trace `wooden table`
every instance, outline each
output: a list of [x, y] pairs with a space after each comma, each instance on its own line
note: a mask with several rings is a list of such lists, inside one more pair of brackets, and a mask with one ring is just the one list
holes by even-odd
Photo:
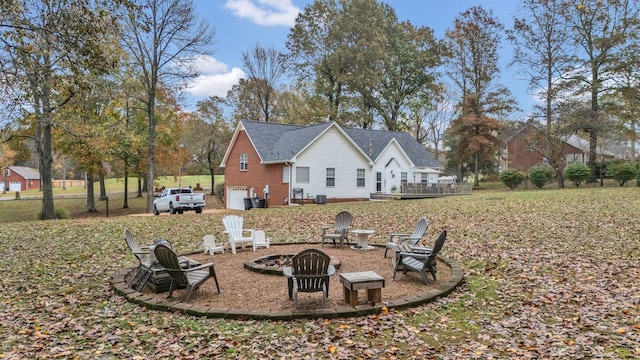
[[358, 290], [363, 289], [367, 289], [367, 300], [373, 304], [381, 302], [381, 290], [385, 285], [385, 280], [383, 277], [372, 271], [345, 273], [340, 274], [340, 281], [344, 287], [344, 301], [351, 306], [358, 306]]
[[374, 248], [373, 246], [369, 246], [368, 244], [368, 240], [371, 235], [375, 233], [375, 231], [373, 230], [357, 229], [351, 231], [351, 233], [356, 235], [357, 237], [357, 244], [350, 247], [355, 250], [373, 250]]

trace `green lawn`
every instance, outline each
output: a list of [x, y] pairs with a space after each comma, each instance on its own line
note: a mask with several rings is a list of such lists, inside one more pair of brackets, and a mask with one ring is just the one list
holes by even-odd
[[[299, 320], [288, 322], [249, 321], [197, 318], [179, 314], [146, 310], [115, 295], [108, 282], [119, 269], [136, 264], [123, 239], [123, 227], [128, 227], [144, 243], [157, 236], [171, 240], [179, 252], [198, 249], [204, 233], [212, 233], [222, 238], [222, 213], [174, 216], [120, 216], [48, 221], [26, 221], [3, 224], [0, 239], [3, 273], [0, 296], [0, 358], [21, 359], [45, 358], [112, 359], [180, 358], [311, 359], [325, 358], [350, 359], [500, 358], [573, 359], [597, 358], [628, 359], [640, 357], [640, 189], [633, 187], [529, 191], [479, 191], [470, 196], [406, 201], [368, 202], [260, 209], [243, 212], [246, 227], [263, 228], [275, 243], [302, 242], [318, 239], [320, 226], [331, 222], [338, 210], [349, 210], [354, 216], [353, 226], [376, 229], [372, 242], [384, 245], [388, 233], [409, 231], [421, 215], [429, 217], [428, 243], [444, 228], [449, 232], [442, 254], [464, 264], [466, 283], [449, 297], [420, 307], [360, 318], [329, 320]], [[218, 274], [224, 292], [224, 281], [233, 281], [233, 274]], [[391, 265], [383, 261], [371, 267]]]

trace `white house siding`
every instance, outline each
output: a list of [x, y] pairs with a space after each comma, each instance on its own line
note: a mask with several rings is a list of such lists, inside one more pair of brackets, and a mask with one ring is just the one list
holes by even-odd
[[[326, 195], [328, 199], [353, 198], [369, 198], [371, 175], [368, 159], [336, 128], [332, 127], [298, 155], [293, 166], [291, 188], [303, 188], [305, 196]], [[309, 167], [309, 183], [296, 183], [296, 167]], [[326, 168], [335, 168], [335, 187], [326, 187]], [[365, 187], [357, 187], [357, 169], [365, 169]]]
[[[372, 169], [371, 174], [369, 188], [370, 192], [376, 192], [376, 172], [382, 172], [382, 193], [391, 193], [391, 188], [395, 185], [398, 192], [400, 190], [401, 180], [401, 172], [407, 172], [407, 183], [413, 183], [413, 175], [414, 175], [411, 163], [396, 142], [391, 142], [389, 146], [381, 153]], [[416, 174], [416, 182], [420, 182], [420, 175]]]

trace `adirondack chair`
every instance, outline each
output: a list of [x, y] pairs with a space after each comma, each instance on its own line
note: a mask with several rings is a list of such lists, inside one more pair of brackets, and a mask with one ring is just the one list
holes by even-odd
[[[172, 248], [172, 245], [170, 241], [162, 239], [154, 239], [154, 244], [147, 246], [140, 246], [134, 236], [128, 228], [124, 228], [124, 234], [125, 240], [132, 253], [137, 259], [139, 263], [135, 273], [134, 274], [127, 284], [127, 286], [137, 291], [141, 291], [151, 276], [151, 269], [157, 262], [155, 254], [150, 250], [159, 243], [163, 243]], [[197, 263], [183, 255], [178, 255], [180, 266], [184, 267], [188, 267], [195, 263]]]
[[297, 296], [299, 292], [323, 292], [323, 308], [327, 307], [327, 300], [329, 293], [329, 276], [335, 275], [335, 269], [333, 265], [330, 265], [330, 257], [322, 251], [315, 249], [305, 249], [292, 258], [292, 266], [283, 268], [283, 273], [288, 279], [289, 298], [294, 300], [294, 305], [297, 310]]
[[171, 298], [174, 290], [181, 287], [187, 287], [183, 302], [189, 302], [193, 292], [199, 288], [201, 284], [210, 278], [214, 279], [218, 293], [220, 293], [220, 290], [213, 263], [209, 263], [185, 269], [181, 268], [178, 260], [178, 256], [168, 245], [160, 244], [155, 246], [154, 252], [157, 259], [171, 277], [171, 282], [169, 292], [167, 298]]
[[132, 278], [131, 278], [126, 286], [139, 291], [144, 287], [147, 279], [144, 279], [151, 262], [150, 257], [149, 248], [148, 246], [140, 247], [134, 236], [127, 227], [124, 230], [124, 237], [126, 242], [132, 253], [138, 261], [138, 267]]
[[254, 230], [252, 235], [253, 249], [255, 251], [256, 251], [258, 247], [262, 247], [269, 248], [270, 246], [270, 239], [265, 236], [265, 232], [262, 230]]
[[345, 243], [348, 245], [348, 232], [351, 227], [352, 219], [352, 215], [346, 211], [342, 211], [336, 215], [335, 222], [333, 226], [323, 226], [321, 235], [322, 241], [322, 247], [324, 247], [325, 240], [332, 240], [334, 245], [336, 245], [336, 240], [339, 240], [341, 248]]
[[395, 251], [396, 247], [401, 244], [405, 242], [409, 245], [415, 245], [421, 240], [425, 233], [428, 228], [428, 220], [424, 217], [419, 219], [415, 226], [414, 230], [411, 234], [401, 233], [393, 233], [389, 236], [384, 255], [384, 258], [386, 258], [388, 249]]
[[[224, 232], [228, 234], [229, 238], [229, 241], [233, 254], [236, 254], [236, 248], [239, 243], [243, 248], [245, 243], [253, 243], [253, 229], [243, 229], [243, 218], [239, 216], [235, 215], [228, 215], [223, 218], [222, 221], [226, 230]], [[244, 235], [245, 232], [249, 232], [249, 236]]]
[[396, 272], [400, 269], [405, 275], [409, 271], [417, 271], [421, 276], [424, 284], [429, 284], [429, 281], [427, 277], [427, 272], [431, 273], [435, 281], [436, 279], [436, 257], [443, 247], [446, 237], [446, 230], [443, 230], [437, 239], [431, 252], [429, 253], [399, 252], [397, 256], [397, 260], [393, 274], [393, 280], [395, 280]]
[[219, 252], [224, 253], [224, 244], [220, 243], [217, 243], [214, 235], [208, 234], [203, 236], [204, 249], [204, 253], [209, 253], [210, 255], [214, 255], [214, 253]]

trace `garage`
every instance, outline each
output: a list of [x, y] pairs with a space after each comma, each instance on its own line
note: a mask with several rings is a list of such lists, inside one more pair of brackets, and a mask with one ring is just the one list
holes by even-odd
[[248, 197], [248, 187], [227, 187], [226, 192], [227, 196], [226, 197], [226, 208], [228, 209], [245, 210], [244, 202], [244, 198]]
[[9, 184], [9, 191], [13, 192], [16, 191], [16, 192], [21, 191], [21, 182], [17, 181], [11, 181]]

